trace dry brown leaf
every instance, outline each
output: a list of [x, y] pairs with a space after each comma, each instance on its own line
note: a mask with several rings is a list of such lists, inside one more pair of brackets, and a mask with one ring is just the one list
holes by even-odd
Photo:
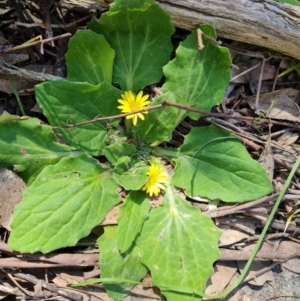
[[215, 272], [208, 281], [206, 291], [205, 289], [205, 294], [211, 295], [213, 294], [217, 294], [221, 292], [232, 283], [232, 281], [237, 272], [237, 264], [234, 262], [220, 262], [222, 263], [217, 263], [215, 266]]
[[0, 206], [1, 210], [0, 221], [1, 226], [7, 229], [7, 230], [11, 230], [9, 226], [12, 216], [14, 208], [18, 203], [20, 203], [23, 197], [23, 193], [26, 188], [25, 182], [13, 172], [4, 168], [0, 168]]
[[[24, 90], [32, 88], [37, 84], [40, 82], [32, 80], [15, 75], [10, 76], [17, 90]], [[53, 66], [49, 65], [29, 65], [24, 67], [24, 69], [37, 72], [50, 74], [53, 74]], [[11, 85], [8, 79], [7, 74], [1, 74], [0, 72], [0, 91], [4, 92], [8, 94], [12, 94], [13, 92]], [[0, 63], [1, 65], [1, 60]]]
[[293, 143], [297, 141], [299, 137], [298, 133], [296, 133], [286, 132], [276, 140], [276, 145], [280, 146], [280, 148], [277, 148], [277, 147], [273, 149], [274, 157], [279, 159], [290, 164], [294, 164], [298, 155], [300, 152], [300, 145]]
[[118, 223], [117, 219], [119, 215], [119, 206], [121, 205], [118, 205], [114, 207], [109, 211], [105, 218], [101, 223], [101, 225], [117, 225]]
[[271, 137], [270, 134], [265, 145], [264, 149], [261, 154], [258, 160], [259, 163], [263, 166], [267, 173], [271, 181], [273, 180], [274, 172], [274, 158], [272, 149], [271, 144]]
[[293, 258], [291, 259], [286, 262], [282, 263], [282, 267], [283, 267], [290, 271], [295, 273], [300, 274], [300, 259], [298, 258]]
[[[272, 254], [273, 255], [268, 257], [270, 258], [281, 259], [285, 259], [296, 256], [300, 256], [300, 246], [298, 243], [291, 241], [282, 241], [278, 243], [280, 244], [273, 243], [275, 244], [271, 244], [267, 242], [263, 244], [259, 251], [260, 257], [260, 258], [264, 258], [263, 256], [268, 254]], [[250, 245], [246, 247], [243, 250], [250, 252], [252, 251], [255, 245]]]
[[218, 218], [218, 229], [222, 230], [222, 234], [219, 240], [219, 247], [222, 247], [232, 245], [239, 243], [245, 239], [247, 239], [251, 236], [255, 235], [255, 231], [257, 222], [254, 218], [248, 217], [246, 218], [242, 216], [225, 216]]
[[[264, 113], [268, 117], [286, 121], [286, 120], [293, 121], [300, 121], [299, 117], [300, 115], [300, 110], [298, 106], [299, 102], [299, 90], [288, 88], [289, 89], [284, 89], [268, 93], [262, 94], [260, 95], [257, 109], [257, 113]], [[253, 110], [255, 109], [255, 100], [256, 96], [249, 97], [244, 98], [248, 103]]]
[[[272, 270], [268, 270], [260, 274], [260, 271], [270, 266], [270, 262], [253, 262], [250, 267], [249, 272], [247, 276], [248, 279], [252, 279], [251, 280], [247, 282], [255, 286], [262, 286], [267, 282], [274, 284], [275, 284], [275, 281], [274, 276]], [[238, 261], [238, 265], [240, 270], [243, 270], [247, 262], [243, 261]]]
[[223, 231], [219, 241], [219, 247], [222, 247], [236, 244], [237, 243], [238, 243], [244, 239], [249, 238], [249, 235], [244, 233], [243, 232], [231, 229], [226, 229], [228, 230]]
[[299, 137], [299, 135], [297, 133], [287, 132], [282, 135], [276, 140], [277, 144], [283, 147], [285, 147], [291, 145], [296, 142]]
[[[232, 68], [231, 71], [231, 77], [233, 78], [244, 72], [257, 65], [261, 63], [258, 61], [242, 61], [235, 64], [236, 68]], [[247, 72], [239, 77], [230, 82], [237, 83], [247, 84], [252, 80], [258, 80], [259, 78], [261, 68], [259, 65], [257, 68], [251, 71]], [[267, 62], [266, 62], [264, 67], [262, 80], [268, 80], [273, 79], [276, 71], [274, 67]]]

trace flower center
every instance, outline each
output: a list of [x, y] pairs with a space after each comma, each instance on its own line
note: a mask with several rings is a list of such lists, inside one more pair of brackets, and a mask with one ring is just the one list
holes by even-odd
[[130, 101], [129, 106], [131, 111], [133, 111], [141, 109], [141, 108], [137, 102], [135, 101], [131, 102]]

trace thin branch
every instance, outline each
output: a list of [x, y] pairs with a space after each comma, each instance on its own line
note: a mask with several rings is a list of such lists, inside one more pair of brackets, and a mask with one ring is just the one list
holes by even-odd
[[[104, 121], [108, 120], [109, 121], [125, 117], [131, 115], [147, 111], [150, 111], [162, 108], [162, 107], [167, 106], [175, 107], [181, 109], [192, 112], [196, 112], [205, 117], [214, 117], [226, 119], [231, 119], [242, 120], [250, 122], [256, 121], [257, 117], [239, 116], [234, 116], [228, 115], [221, 113], [213, 113], [203, 110], [191, 107], [176, 103], [163, 99], [161, 104], [156, 105], [148, 107], [133, 111], [129, 113], [116, 115], [105, 117], [94, 118], [94, 119], [82, 122], [72, 124], [68, 124], [60, 126], [54, 126], [52, 127], [54, 130], [64, 128], [71, 128], [97, 122]], [[283, 125], [293, 128], [300, 129], [300, 125], [286, 122], [280, 122], [272, 119], [260, 118], [260, 122], [265, 123], [269, 123]]]
[[144, 108], [130, 112], [130, 113], [116, 115], [105, 117], [101, 117], [97, 118], [97, 117], [91, 120], [77, 123], [73, 124], [69, 124], [62, 126], [54, 126], [51, 128], [55, 129], [66, 128], [70, 128], [84, 125], [97, 122], [109, 120], [109, 121], [117, 119], [131, 115], [147, 111], [155, 110], [163, 107], [163, 104], [158, 104], [160, 105], [155, 105], [150, 107]]
[[6, 50], [5, 53], [8, 53], [22, 49], [34, 46], [51, 42], [55, 40], [58, 40], [63, 38], [70, 37], [71, 35], [71, 33], [66, 33], [59, 36], [54, 37], [46, 39], [40, 40], [30, 43], [26, 44], [22, 44]]

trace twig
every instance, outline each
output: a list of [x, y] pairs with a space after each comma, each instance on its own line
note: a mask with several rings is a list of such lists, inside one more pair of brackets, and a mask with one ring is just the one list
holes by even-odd
[[60, 295], [66, 298], [68, 298], [75, 301], [81, 301], [83, 300], [83, 296], [78, 294], [73, 293], [66, 290], [61, 289], [51, 285], [42, 280], [39, 279], [31, 275], [23, 274], [24, 273], [19, 273], [11, 269], [6, 269], [5, 271], [8, 273], [13, 274], [14, 276], [32, 283], [35, 284], [40, 283], [42, 287], [52, 292]]
[[260, 95], [262, 80], [264, 69], [265, 64], [266, 60], [264, 57], [262, 60], [261, 67], [261, 69], [259, 78], [257, 91], [256, 96], [254, 110], [254, 112], [257, 112], [258, 110], [258, 104]]
[[[9, 287], [4, 285], [0, 285], [0, 292], [4, 292], [4, 293], [17, 296], [25, 298], [26, 296], [27, 295], [23, 293], [20, 289], [11, 287], [9, 285]], [[20, 299], [23, 300], [25, 299]]]
[[[245, 144], [256, 151], [260, 151], [262, 147], [255, 143], [256, 142], [263, 145], [266, 143], [267, 139], [262, 137], [258, 137], [262, 140], [260, 140], [251, 134], [246, 132], [235, 126], [221, 119], [218, 119], [214, 117], [207, 117], [206, 120], [228, 131], [230, 131], [242, 139]], [[275, 155], [274, 157], [274, 161], [279, 165], [285, 168], [290, 171], [293, 167], [288, 163], [280, 159]], [[277, 142], [272, 141], [271, 143], [272, 147], [288, 152], [292, 156], [296, 157], [293, 153], [285, 149], [281, 146], [276, 143]], [[296, 173], [299, 177], [300, 175], [300, 170], [297, 170]]]
[[20, 285], [11, 274], [7, 272], [7, 275], [14, 284], [26, 295], [31, 297], [35, 297], [34, 293], [27, 290]]
[[[83, 21], [87, 20], [91, 18], [91, 15], [87, 15], [87, 16], [80, 18], [73, 22], [66, 24], [51, 24], [52, 28], [62, 28], [67, 29], [65, 28], [71, 27]], [[40, 27], [45, 28], [45, 25], [42, 23], [30, 23], [18, 22], [19, 21], [15, 22], [15, 25], [20, 26], [27, 27], [25, 28], [36, 27]]]
[[4, 74], [8, 74], [15, 75], [37, 81], [46, 81], [59, 80], [63, 80], [63, 78], [49, 74], [44, 73], [40, 73], [16, 67], [16, 66], [6, 63], [5, 62], [5, 66], [0, 66], [0, 73], [2, 70]]
[[[96, 118], [87, 121], [59, 126], [54, 126], [51, 128], [55, 129], [66, 128], [70, 128], [84, 125], [101, 121], [118, 119], [124, 117], [138, 113], [146, 111], [150, 111], [162, 108], [164, 106], [169, 106], [174, 107], [188, 111], [195, 112], [205, 117], [216, 117], [226, 119], [231, 119], [242, 120], [250, 122], [254, 121], [258, 117], [238, 116], [232, 116], [220, 113], [214, 113], [208, 112], [204, 110], [195, 108], [180, 104], [176, 103], [163, 99], [161, 103], [157, 105], [151, 106], [130, 112], [130, 113], [116, 115], [105, 117]], [[284, 122], [279, 122], [275, 120], [269, 119], [260, 118], [260, 122], [276, 124], [280, 125], [284, 125], [293, 128], [300, 129], [300, 125], [296, 124], [292, 124]]]
[[234, 77], [230, 79], [230, 82], [232, 82], [238, 78], [250, 72], [255, 69], [261, 65], [261, 63], [258, 64], [240, 73]]
[[211, 217], [219, 217], [224, 216], [242, 211], [263, 203], [273, 201], [277, 198], [279, 194], [277, 193], [272, 195], [261, 198], [257, 200], [239, 205], [231, 206], [221, 207], [204, 212], [202, 213], [204, 214]]
[[60, 40], [58, 39], [66, 38], [71, 36], [71, 33], [66, 33], [59, 36], [54, 37], [42, 40], [39, 40], [28, 44], [24, 44], [10, 48], [4, 51], [6, 53], [8, 53], [22, 49], [34, 46], [51, 42], [55, 40]]
[[91, 123], [103, 121], [108, 120], [113, 120], [117, 119], [131, 115], [142, 112], [154, 110], [158, 109], [163, 107], [163, 104], [160, 104], [145, 108], [144, 108], [130, 112], [130, 113], [121, 114], [105, 117], [97, 117], [91, 120], [77, 123], [73, 124], [69, 124], [61, 126], [54, 126], [52, 127], [53, 129], [68, 128], [85, 125]]
[[203, 38], [217, 45], [221, 45], [222, 43], [221, 41], [217, 41], [217, 40], [207, 35], [199, 28], [197, 30], [198, 47], [199, 50], [201, 50], [205, 47], [204, 46], [202, 39]]

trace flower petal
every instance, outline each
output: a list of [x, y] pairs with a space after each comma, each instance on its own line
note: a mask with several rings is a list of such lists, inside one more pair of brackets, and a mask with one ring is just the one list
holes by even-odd
[[[121, 110], [122, 113], [127, 113], [135, 111], [141, 109], [145, 107], [151, 102], [147, 100], [149, 98], [149, 94], [143, 95], [143, 91], [141, 91], [135, 96], [132, 91], [126, 91], [122, 94], [121, 95], [122, 99], [118, 99], [117, 102], [121, 104], [117, 108]], [[126, 116], [126, 119], [132, 119], [133, 126], [137, 124], [138, 117], [142, 120], [146, 120], [145, 119], [144, 115], [149, 113], [146, 111]]]

